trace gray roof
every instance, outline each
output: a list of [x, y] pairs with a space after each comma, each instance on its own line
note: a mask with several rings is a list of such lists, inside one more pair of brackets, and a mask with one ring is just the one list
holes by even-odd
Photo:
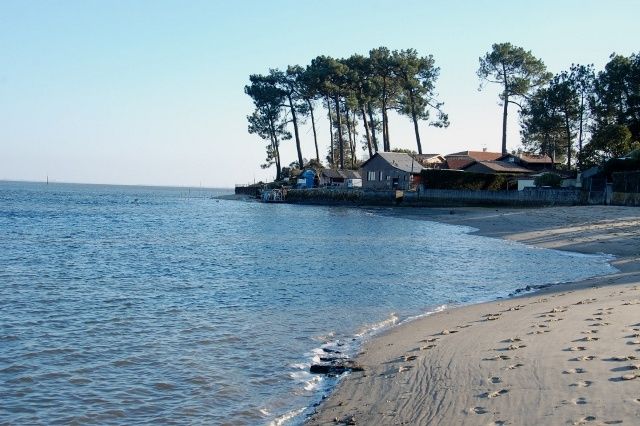
[[497, 161], [476, 161], [462, 168], [465, 170], [477, 164], [484, 166], [497, 173], [532, 173], [532, 171], [526, 168], [513, 164], [505, 162]]
[[361, 176], [359, 172], [354, 170], [343, 170], [327, 169], [323, 169], [321, 174], [325, 177], [330, 178], [336, 179], [334, 178], [355, 179], [361, 179]]
[[360, 167], [362, 167], [377, 155], [381, 157], [393, 167], [400, 170], [411, 173], [418, 173], [424, 168], [421, 164], [408, 154], [404, 153], [388, 152], [378, 152], [366, 162]]

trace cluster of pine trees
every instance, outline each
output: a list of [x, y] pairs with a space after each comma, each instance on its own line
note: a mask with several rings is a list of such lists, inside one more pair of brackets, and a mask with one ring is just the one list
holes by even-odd
[[[250, 85], [245, 86], [245, 93], [252, 98], [255, 108], [254, 113], [248, 116], [249, 133], [256, 134], [268, 142], [265, 168], [276, 164], [276, 180], [280, 178], [282, 167], [279, 150], [281, 141], [295, 138], [299, 168], [304, 164], [300, 141], [300, 124], [303, 119], [310, 118], [315, 142], [315, 162], [320, 163], [315, 116], [318, 103], [325, 108], [330, 126], [330, 146], [327, 160], [331, 167], [357, 168], [356, 157], [358, 128], [360, 122], [366, 136], [362, 143], [370, 156], [379, 150], [391, 151], [391, 142], [388, 117], [391, 109], [409, 117], [413, 121], [418, 152], [423, 153], [418, 125], [419, 121], [428, 121], [432, 126], [446, 127], [449, 123], [435, 92], [435, 86], [439, 73], [432, 55], [421, 56], [413, 49], [390, 51], [386, 46], [370, 50], [368, 57], [356, 54], [344, 59], [338, 59], [326, 56], [318, 56], [307, 66], [289, 66], [285, 71], [272, 69], [265, 75], [250, 75]], [[292, 125], [294, 135], [288, 130]]]
[[[310, 117], [315, 145], [315, 163], [320, 164], [315, 115], [319, 104], [326, 111], [330, 128], [330, 146], [326, 161], [334, 168], [356, 168], [359, 127], [364, 129], [363, 147], [371, 156], [379, 150], [390, 151], [389, 111], [395, 111], [410, 118], [414, 126], [417, 152], [423, 154], [418, 123], [423, 120], [436, 127], [448, 127], [449, 119], [437, 97], [435, 86], [440, 71], [431, 55], [421, 57], [415, 49], [389, 51], [385, 46], [371, 50], [367, 56], [355, 54], [343, 60], [319, 55], [306, 66], [290, 66], [285, 70], [271, 69], [267, 75], [253, 74], [244, 92], [252, 98], [256, 110], [248, 117], [249, 133], [256, 134], [268, 142], [265, 168], [276, 165], [276, 180], [281, 178], [282, 165], [279, 148], [282, 141], [295, 138], [298, 168], [305, 165], [300, 142], [300, 125]], [[478, 75], [482, 83], [495, 83], [501, 85], [500, 98], [503, 107], [502, 152], [507, 153], [507, 119], [509, 106], [514, 105], [519, 109], [523, 147], [526, 151], [548, 155], [569, 168], [584, 168], [627, 153], [640, 139], [640, 53], [628, 57], [613, 54], [604, 69], [596, 74], [593, 65], [572, 65], [570, 69], [554, 75], [547, 71], [543, 61], [524, 49], [508, 43], [499, 43], [479, 59]]]
[[506, 154], [506, 126], [509, 103], [520, 107], [520, 116], [522, 143], [526, 151], [548, 155], [569, 169], [576, 167], [581, 169], [602, 163], [608, 159], [624, 155], [638, 146], [636, 141], [640, 140], [640, 54], [633, 54], [628, 57], [612, 54], [603, 71], [596, 73], [593, 66], [573, 64], [570, 68], [555, 75], [548, 72], [543, 62], [530, 52], [509, 43], [493, 44], [491, 51], [481, 58], [478, 73], [481, 81], [500, 84], [502, 89], [500, 96], [503, 106], [503, 126], [502, 149]]

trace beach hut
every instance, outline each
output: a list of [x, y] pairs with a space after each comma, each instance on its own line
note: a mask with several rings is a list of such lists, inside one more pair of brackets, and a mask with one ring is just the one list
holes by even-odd
[[312, 169], [306, 169], [298, 176], [297, 181], [297, 188], [314, 188], [314, 182], [316, 178], [316, 172]]

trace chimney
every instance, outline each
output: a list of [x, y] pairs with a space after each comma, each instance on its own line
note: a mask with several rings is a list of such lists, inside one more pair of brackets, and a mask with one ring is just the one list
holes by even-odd
[[487, 152], [487, 148], [485, 147], [483, 147], [482, 151], [485, 152]]

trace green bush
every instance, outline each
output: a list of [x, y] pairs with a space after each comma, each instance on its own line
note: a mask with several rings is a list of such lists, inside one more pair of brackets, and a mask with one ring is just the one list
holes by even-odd
[[430, 189], [478, 190], [488, 190], [492, 191], [505, 190], [514, 186], [515, 176], [511, 175], [504, 175], [477, 173], [453, 170], [424, 169], [421, 173], [421, 180], [425, 188]]
[[537, 187], [541, 187], [543, 186], [557, 188], [561, 187], [562, 181], [562, 177], [554, 173], [545, 173], [539, 176], [534, 179], [534, 185]]

